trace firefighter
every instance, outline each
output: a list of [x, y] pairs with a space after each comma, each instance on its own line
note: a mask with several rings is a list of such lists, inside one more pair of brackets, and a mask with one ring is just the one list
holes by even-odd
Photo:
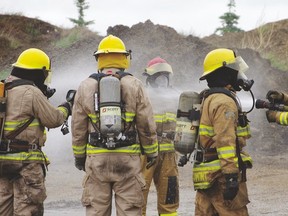
[[159, 147], [159, 154], [154, 167], [147, 169], [146, 166], [146, 157], [142, 156], [142, 171], [147, 185], [144, 191], [145, 204], [143, 207], [142, 216], [146, 215], [146, 209], [149, 190], [152, 180], [153, 181], [157, 191], [157, 207], [159, 215], [172, 216], [176, 216], [179, 205], [179, 195], [178, 172], [176, 154], [173, 142], [174, 138], [176, 123], [177, 99], [179, 95], [172, 87], [170, 82], [170, 78], [173, 72], [171, 66], [163, 59], [159, 57], [155, 57], [149, 62], [143, 74], [147, 77], [146, 82], [148, 92], [153, 107], [154, 117], [157, 127], [157, 135]]
[[197, 148], [193, 168], [193, 175], [194, 189], [196, 190], [195, 215], [200, 216], [214, 216], [218, 215], [225, 216], [248, 216], [248, 211], [246, 206], [249, 202], [246, 184], [246, 169], [252, 167], [252, 161], [250, 156], [243, 151], [247, 139], [251, 137], [247, 116], [243, 113], [241, 108], [236, 99], [236, 92], [241, 90], [250, 91], [254, 81], [248, 80], [244, 72], [249, 68], [240, 56], [236, 56], [234, 51], [229, 49], [222, 48], [213, 50], [206, 55], [203, 65], [205, 71], [199, 80], [206, 80], [209, 88], [207, 91], [202, 92], [203, 98], [199, 131], [199, 138], [200, 142]]
[[46, 140], [46, 128], [55, 128], [60, 126], [71, 113], [70, 103], [66, 102], [56, 108], [50, 103], [47, 97], [49, 88], [45, 84], [49, 83], [51, 72], [51, 63], [49, 57], [41, 50], [35, 48], [31, 48], [22, 52], [15, 63], [13, 64], [11, 73], [5, 81], [5, 93], [6, 103], [5, 107], [6, 113], [2, 116], [1, 135], [3, 129], [3, 136], [1, 136], [0, 149], [0, 215], [35, 215], [39, 216], [44, 214], [43, 202], [46, 198], [45, 179], [45, 167], [50, 163], [47, 157], [41, 150]]
[[[281, 125], [286, 126], [288, 125], [288, 112], [284, 111], [286, 112], [279, 111], [267, 110], [266, 113], [266, 115], [268, 122], [272, 123], [275, 122]], [[288, 94], [285, 93], [280, 91], [273, 90], [269, 90], [266, 96], [267, 99], [272, 103], [280, 104], [284, 104], [286, 107], [288, 104]]]
[[[81, 82], [76, 94], [73, 107], [72, 124], [72, 142], [76, 168], [83, 170], [87, 173], [83, 184], [82, 204], [86, 207], [86, 215], [111, 215], [112, 201], [113, 192], [115, 195], [116, 211], [118, 215], [141, 215], [141, 209], [144, 201], [142, 191], [145, 186], [145, 181], [141, 172], [141, 149], [148, 158], [147, 166], [153, 166], [156, 160], [158, 153], [158, 147], [156, 131], [156, 127], [153, 116], [152, 107], [141, 81], [125, 71], [130, 66], [131, 51], [127, 51], [125, 45], [121, 39], [112, 35], [103, 38], [99, 44], [98, 50], [93, 53], [98, 64], [98, 73], [94, 73], [88, 78]], [[116, 124], [120, 121], [120, 126]]]

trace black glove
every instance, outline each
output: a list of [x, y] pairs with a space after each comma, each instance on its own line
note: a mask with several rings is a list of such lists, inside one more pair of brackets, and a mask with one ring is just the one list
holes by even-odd
[[238, 174], [236, 173], [232, 174], [227, 174], [225, 175], [226, 183], [226, 187], [223, 193], [224, 200], [233, 200], [236, 196], [238, 192], [239, 188], [238, 178]]
[[72, 104], [68, 102], [65, 102], [61, 104], [57, 107], [61, 107], [61, 106], [67, 109], [68, 115], [69, 117], [72, 113]]
[[267, 110], [266, 113], [266, 117], [268, 122], [271, 123], [276, 122], [277, 115], [277, 111]]
[[79, 158], [75, 157], [75, 166], [77, 169], [85, 171], [85, 167], [86, 157], [83, 157]]
[[152, 167], [156, 162], [157, 156], [151, 157], [147, 156], [147, 160], [146, 169], [148, 169]]
[[266, 93], [266, 97], [270, 102], [275, 103], [283, 103], [284, 98], [284, 94], [281, 92], [273, 90], [269, 90], [267, 94]]

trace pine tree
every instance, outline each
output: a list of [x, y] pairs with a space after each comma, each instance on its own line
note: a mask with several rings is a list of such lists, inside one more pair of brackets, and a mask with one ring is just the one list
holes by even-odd
[[88, 3], [85, 2], [85, 0], [75, 0], [75, 3], [78, 9], [78, 13], [79, 13], [78, 19], [70, 18], [68, 19], [72, 22], [77, 26], [80, 27], [85, 27], [89, 25], [94, 23], [94, 21], [85, 21], [84, 18], [84, 10], [88, 9], [89, 7]]
[[225, 14], [219, 17], [222, 21], [221, 20], [222, 26], [222, 27], [217, 28], [214, 33], [216, 34], [216, 33], [220, 32], [220, 35], [223, 35], [228, 32], [239, 32], [243, 31], [243, 30], [237, 27], [238, 21], [240, 17], [233, 12], [235, 12], [234, 8], [236, 7], [235, 1], [233, 0], [229, 0], [228, 6], [229, 10], [228, 12], [224, 13]]

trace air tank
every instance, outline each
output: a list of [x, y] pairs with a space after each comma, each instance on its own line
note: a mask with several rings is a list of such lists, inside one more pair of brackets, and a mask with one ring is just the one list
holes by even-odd
[[184, 155], [192, 153], [194, 149], [197, 138], [199, 128], [200, 110], [201, 105], [200, 102], [200, 97], [197, 92], [189, 91], [185, 91], [180, 94], [177, 113], [177, 118], [176, 125], [175, 136], [174, 140], [175, 150]]

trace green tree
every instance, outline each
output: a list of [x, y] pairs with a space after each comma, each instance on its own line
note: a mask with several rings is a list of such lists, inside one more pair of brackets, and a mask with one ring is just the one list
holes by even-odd
[[233, 0], [229, 0], [228, 6], [229, 10], [228, 12], [224, 13], [225, 14], [219, 17], [221, 19], [222, 27], [217, 28], [214, 33], [217, 34], [219, 31], [220, 35], [223, 35], [228, 32], [239, 32], [243, 31], [243, 30], [237, 27], [238, 21], [240, 17], [241, 16], [236, 15], [235, 12], [234, 8], [236, 7], [235, 1]]
[[72, 22], [77, 26], [80, 27], [85, 27], [89, 25], [94, 23], [94, 21], [85, 21], [84, 18], [84, 10], [87, 10], [89, 7], [88, 3], [83, 0], [75, 0], [75, 3], [78, 9], [78, 13], [79, 13], [78, 19], [70, 18], [68, 19]]

